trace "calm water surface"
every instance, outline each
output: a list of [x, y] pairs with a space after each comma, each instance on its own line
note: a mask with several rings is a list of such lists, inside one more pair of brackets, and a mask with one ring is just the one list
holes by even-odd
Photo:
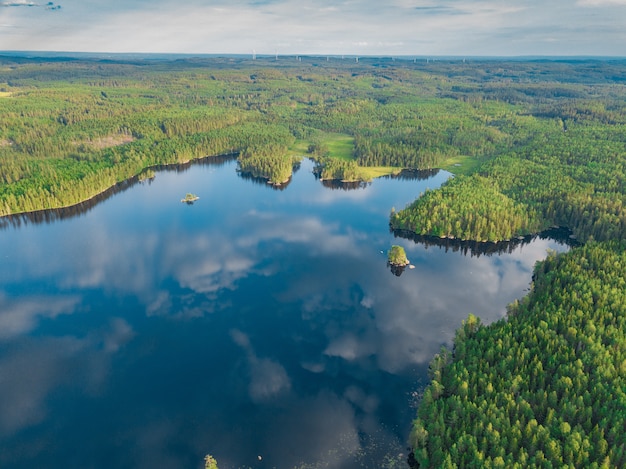
[[[360, 468], [405, 467], [407, 438], [417, 396], [425, 383], [428, 362], [442, 345], [449, 345], [462, 320], [473, 312], [489, 323], [503, 316], [507, 304], [526, 293], [535, 261], [545, 257], [546, 249], [567, 249], [555, 241], [536, 239], [505, 254], [473, 256], [394, 237], [387, 229], [390, 207], [402, 208], [427, 188], [437, 188], [448, 176], [444, 171], [427, 180], [380, 179], [365, 187], [349, 191], [326, 188], [314, 178], [307, 160], [284, 191], [241, 178], [232, 163], [196, 165], [183, 172], [161, 171], [153, 182], [140, 184], [103, 202], [81, 216], [45, 224], [28, 224], [0, 229], [0, 468], [200, 468], [204, 454], [214, 454], [221, 468]], [[393, 243], [403, 245], [415, 268], [396, 277], [387, 266], [385, 253]], [[202, 197], [191, 207], [179, 202], [187, 191]]]

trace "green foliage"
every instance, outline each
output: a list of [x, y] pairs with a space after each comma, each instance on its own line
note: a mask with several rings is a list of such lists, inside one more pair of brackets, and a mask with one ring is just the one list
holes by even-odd
[[320, 174], [320, 178], [324, 180], [337, 180], [349, 182], [354, 181], [360, 181], [364, 179], [362, 172], [355, 160], [346, 160], [328, 157], [317, 159], [317, 170]]
[[211, 455], [206, 455], [204, 459], [205, 463], [205, 469], [218, 469], [217, 462]]
[[[239, 165], [242, 172], [251, 174], [256, 177], [267, 179], [270, 183], [277, 184], [283, 184], [291, 178], [294, 162], [292, 158], [284, 153], [269, 154], [265, 155], [247, 151], [247, 152], [238, 158]], [[285, 147], [282, 151], [286, 151]]]
[[[500, 129], [512, 137], [514, 145], [485, 162], [467, 179], [452, 180], [435, 195], [429, 194], [397, 214], [391, 221], [392, 226], [434, 236], [451, 236], [463, 239], [484, 240], [501, 240], [556, 225], [570, 228], [580, 240], [594, 239], [603, 240], [626, 237], [626, 114], [608, 110], [616, 107], [607, 101], [595, 103], [593, 113], [578, 113], [572, 121], [545, 118], [545, 109], [538, 113], [540, 117], [515, 115], [500, 124]], [[569, 102], [568, 110], [587, 109], [590, 105], [582, 99], [581, 102]], [[564, 104], [555, 104], [553, 112], [557, 112]]]
[[495, 241], [507, 240], [514, 236], [522, 235], [537, 231], [542, 228], [541, 221], [534, 212], [525, 205], [517, 202], [503, 194], [490, 179], [477, 175], [456, 177], [439, 190], [427, 192], [404, 210], [392, 214], [390, 221], [392, 228], [411, 231], [423, 235], [456, 238], [464, 240]]
[[[440, 229], [426, 233], [464, 238], [501, 239], [555, 224], [570, 226], [580, 239], [607, 239], [625, 234], [624, 199], [625, 113], [622, 63], [609, 62], [532, 62], [476, 61], [469, 64], [441, 61], [434, 64], [366, 59], [357, 64], [338, 61], [328, 63], [306, 58], [301, 64], [217, 59], [150, 63], [130, 62], [50, 61], [0, 58], [0, 80], [4, 90], [0, 100], [0, 215], [76, 204], [152, 166], [181, 163], [207, 155], [239, 153], [241, 169], [276, 182], [287, 180], [291, 171], [287, 150], [303, 142], [317, 160], [329, 156], [345, 162], [324, 164], [323, 178], [350, 180], [366, 179], [363, 167], [433, 168], [454, 160], [469, 177], [474, 170], [494, 183], [493, 188], [477, 179], [460, 183], [447, 193], [492, 201], [480, 212], [484, 222], [470, 221], [469, 205], [441, 198], [441, 218], [430, 221]], [[435, 200], [431, 194], [422, 203], [434, 208]]]
[[[501, 240], [558, 225], [570, 227], [581, 240], [626, 240], [626, 68], [623, 61], [473, 61], [467, 64], [442, 60], [435, 63], [364, 59], [357, 64], [306, 59], [300, 64], [222, 59], [145, 63], [0, 59], [0, 215], [76, 204], [153, 166], [182, 163], [206, 155], [239, 154], [240, 169], [280, 184], [289, 178], [294, 163], [287, 149], [304, 142], [320, 164], [321, 178], [362, 180], [364, 165], [428, 169], [455, 162], [464, 173], [390, 217], [392, 227], [430, 235], [489, 241]], [[422, 467], [626, 467], [624, 420], [626, 405], [626, 310], [625, 249], [622, 242], [591, 243], [566, 255], [551, 256], [538, 267], [533, 293], [509, 307], [509, 320], [485, 327], [471, 315], [457, 334], [454, 353], [443, 350], [430, 365], [431, 384], [426, 390], [411, 437], [416, 459]], [[207, 457], [207, 467], [216, 468], [215, 459]]]
[[187, 193], [183, 199], [181, 199], [181, 202], [184, 202], [189, 204], [194, 202], [200, 198], [195, 194], [191, 193]]
[[533, 292], [509, 312], [509, 318], [483, 328], [474, 316], [470, 316], [457, 335], [452, 360], [436, 357], [431, 365], [431, 383], [425, 392], [411, 436], [416, 458], [421, 467], [445, 467], [454, 463], [458, 467], [602, 467], [617, 468], [626, 466], [626, 438], [623, 427], [626, 404], [626, 284], [624, 272], [626, 249], [624, 242], [609, 242], [600, 244], [592, 243], [562, 255], [550, 256], [536, 268]]
[[404, 266], [410, 264], [407, 258], [406, 253], [403, 247], [398, 245], [393, 245], [388, 252], [388, 260], [389, 264], [400, 266]]

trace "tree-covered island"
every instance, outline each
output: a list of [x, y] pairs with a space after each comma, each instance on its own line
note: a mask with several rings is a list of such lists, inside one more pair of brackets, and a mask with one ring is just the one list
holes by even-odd
[[187, 193], [183, 199], [181, 199], [181, 202], [189, 204], [193, 204], [195, 201], [199, 200], [199, 196], [198, 196], [195, 194], [191, 193]]
[[626, 297], [626, 248], [626, 62], [622, 60], [542, 60], [408, 61], [368, 58], [355, 62], [304, 57], [301, 62], [231, 59], [198, 59], [169, 62], [132, 61], [46, 60], [0, 56], [0, 216], [77, 204], [153, 167], [181, 163], [209, 155], [238, 155], [240, 169], [279, 184], [289, 179], [295, 158], [308, 154], [318, 159], [322, 179], [366, 179], [406, 168], [446, 168], [455, 174], [442, 188], [429, 191], [389, 218], [392, 228], [429, 236], [481, 241], [502, 241], [557, 226], [568, 227], [583, 245], [563, 255], [550, 256], [537, 266], [531, 294], [510, 306], [507, 319], [481, 326], [479, 310], [460, 327], [452, 350], [444, 350], [431, 363], [431, 384], [426, 389], [411, 437], [415, 464], [421, 467], [599, 467], [626, 467]]
[[393, 274], [399, 277], [403, 273], [405, 269], [410, 263], [406, 255], [405, 251], [403, 247], [398, 245], [393, 245], [388, 252], [387, 260], [387, 264]]
[[411, 264], [407, 258], [406, 253], [403, 247], [398, 245], [393, 245], [388, 252], [388, 264], [396, 266], [405, 266]]

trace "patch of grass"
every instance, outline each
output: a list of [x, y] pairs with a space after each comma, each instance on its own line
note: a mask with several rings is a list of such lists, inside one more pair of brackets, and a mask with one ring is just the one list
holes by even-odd
[[332, 133], [325, 133], [322, 138], [322, 140], [327, 146], [330, 153], [330, 157], [346, 160], [353, 160], [354, 140], [352, 136], [346, 134]]
[[441, 168], [452, 173], [455, 175], [468, 175], [474, 173], [482, 162], [482, 160], [475, 158], [467, 156], [457, 156], [448, 158], [441, 166]]
[[5, 97], [9, 97], [13, 94], [11, 92], [1, 91], [0, 92], [0, 98]]
[[369, 180], [380, 177], [389, 175], [393, 175], [397, 174], [402, 171], [402, 168], [394, 167], [390, 167], [379, 166], [375, 167], [359, 167], [359, 171], [360, 171], [364, 179]]

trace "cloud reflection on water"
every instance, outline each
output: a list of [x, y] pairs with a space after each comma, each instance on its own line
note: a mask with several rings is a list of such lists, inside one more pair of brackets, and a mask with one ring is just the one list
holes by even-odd
[[10, 298], [0, 290], [0, 340], [7, 340], [27, 333], [37, 328], [39, 321], [46, 318], [53, 319], [60, 315], [73, 314], [77, 305], [81, 299], [77, 296], [60, 297], [56, 296], [36, 296], [24, 298]]
[[[505, 305], [521, 295], [528, 284], [534, 261], [543, 258], [550, 241], [538, 240], [501, 256], [469, 257], [391, 237], [386, 229], [372, 230], [355, 223], [356, 218], [384, 212], [380, 207], [353, 208], [348, 192], [334, 191], [331, 209], [313, 192], [310, 204], [285, 210], [286, 203], [305, 199], [301, 193], [281, 199], [272, 191], [272, 198], [244, 212], [231, 209], [212, 218], [218, 207], [202, 204], [180, 211], [160, 225], [148, 212], [137, 226], [116, 225], [89, 215], [84, 222], [75, 221], [76, 236], [66, 236], [61, 223], [48, 227], [56, 249], [46, 253], [38, 248], [37, 229], [26, 230], [28, 242], [15, 244], [9, 267], [0, 271], [0, 281], [9, 286], [0, 299], [0, 344], [5, 347], [0, 363], [0, 430], [5, 436], [46, 422], [51, 396], [78, 389], [107, 403], [126, 400], [127, 390], [143, 397], [133, 405], [134, 421], [121, 409], [108, 429], [141, 461], [164, 461], [171, 467], [185, 467], [185, 462], [176, 457], [176, 446], [214, 453], [226, 468], [263, 455], [264, 465], [282, 467], [356, 467], [370, 450], [363, 434], [404, 445], [396, 434], [405, 430], [381, 426], [382, 414], [405, 415], [410, 411], [407, 385], [418, 380], [430, 359], [443, 343], [449, 345], [457, 328], [470, 311], [489, 323], [503, 316]], [[383, 252], [392, 243], [402, 243], [416, 268], [396, 277], [389, 274]], [[49, 324], [67, 324], [69, 315], [78, 324], [69, 331], [59, 326], [56, 338]], [[18, 297], [9, 290], [28, 282], [28, 293]], [[91, 294], [107, 305], [98, 309]], [[129, 390], [116, 380], [131, 380]], [[390, 399], [392, 386], [402, 390]], [[368, 196], [368, 189], [359, 191], [358, 197]], [[301, 182], [296, 180], [289, 190], [296, 190]], [[319, 210], [332, 210], [329, 218]], [[106, 394], [112, 389], [125, 395]]]
[[[250, 276], [282, 276], [287, 260], [283, 258], [288, 250], [271, 246], [299, 246], [298, 255], [303, 258], [296, 275], [286, 276], [283, 290], [276, 295], [281, 302], [301, 304], [304, 321], [329, 321], [339, 311], [351, 311], [339, 323], [343, 332], [339, 333], [329, 329], [325, 354], [351, 360], [374, 355], [384, 370], [394, 372], [415, 364], [425, 364], [443, 343], [449, 346], [455, 330], [469, 313], [478, 314], [486, 323], [501, 318], [506, 304], [518, 297], [527, 285], [535, 261], [544, 257], [550, 241], [538, 240], [503, 256], [474, 258], [458, 255], [447, 256], [440, 250], [408, 242], [403, 243], [416, 270], [407, 270], [400, 279], [382, 272], [385, 268], [385, 258], [372, 248], [369, 235], [336, 224], [325, 224], [318, 218], [255, 211], [229, 221], [228, 233], [238, 233], [229, 237], [216, 230], [203, 233], [175, 231], [164, 236], [127, 236], [123, 242], [100, 226], [95, 243], [99, 248], [86, 251], [68, 273], [60, 275], [59, 283], [65, 288], [90, 287], [131, 293], [139, 298], [150, 316], [196, 317], [216, 310], [220, 290], [237, 290], [238, 281]], [[19, 306], [25, 312], [15, 318], [13, 328], [28, 331], [36, 314], [27, 301]], [[155, 287], [167, 281], [169, 275], [173, 276], [180, 289], [154, 292]], [[53, 303], [49, 315], [61, 314], [70, 303], [55, 307]], [[125, 256], [126, 251], [136, 253], [132, 260]], [[0, 321], [10, 319], [8, 312]]]
[[[58, 392], [58, 388], [73, 389], [78, 388], [85, 394], [95, 396], [103, 391], [109, 372], [111, 355], [119, 351], [134, 335], [132, 328], [126, 321], [120, 318], [113, 318], [108, 325], [86, 337], [82, 338], [68, 336], [60, 337], [28, 338], [14, 342], [5, 347], [0, 362], [0, 436], [9, 436], [18, 431], [41, 422], [47, 417], [50, 394]], [[3, 466], [0, 455], [0, 466]]]

